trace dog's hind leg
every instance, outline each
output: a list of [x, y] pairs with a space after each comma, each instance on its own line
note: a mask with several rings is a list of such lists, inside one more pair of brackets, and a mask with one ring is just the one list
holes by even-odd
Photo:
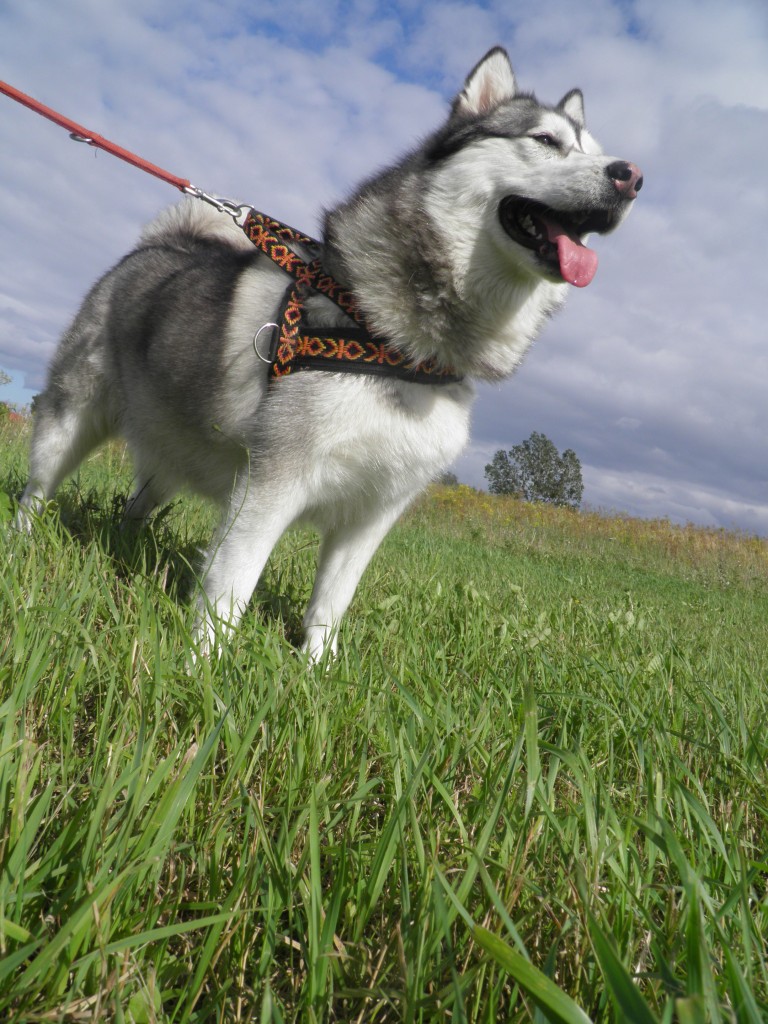
[[28, 531], [31, 525], [31, 514], [39, 512], [47, 500], [51, 498], [64, 478], [74, 470], [92, 450], [108, 438], [112, 432], [99, 403], [90, 402], [79, 404], [69, 403], [54, 391], [49, 390], [40, 396], [34, 418], [33, 435], [30, 450], [29, 479], [20, 500], [16, 521], [17, 526]]
[[105, 334], [113, 276], [109, 273], [95, 285], [84, 301], [74, 321], [62, 338], [50, 368], [46, 389], [37, 400], [30, 454], [29, 480], [21, 498], [16, 523], [22, 529], [30, 530], [31, 513], [38, 511], [55, 492], [62, 480], [78, 466], [88, 453], [112, 435], [114, 427], [110, 413], [111, 390], [106, 377]]
[[133, 450], [131, 451], [136, 469], [135, 487], [127, 500], [124, 515], [125, 522], [136, 522], [148, 519], [157, 507], [170, 501], [178, 489], [167, 472], [163, 473], [158, 469], [142, 468], [139, 455]]
[[144, 480], [140, 477], [126, 503], [124, 518], [126, 522], [135, 522], [147, 519], [160, 503], [153, 490], [151, 480]]

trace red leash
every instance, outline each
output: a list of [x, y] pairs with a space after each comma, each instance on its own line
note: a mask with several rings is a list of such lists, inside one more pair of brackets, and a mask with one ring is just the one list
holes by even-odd
[[105, 151], [159, 178], [184, 192], [189, 191], [194, 194], [198, 192], [188, 180], [175, 176], [101, 136], [92, 132], [41, 103], [5, 82], [0, 81], [0, 92], [67, 130], [74, 141], [82, 142]]

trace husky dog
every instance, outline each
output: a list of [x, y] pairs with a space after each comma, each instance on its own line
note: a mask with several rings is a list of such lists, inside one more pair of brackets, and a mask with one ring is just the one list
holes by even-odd
[[[224, 514], [204, 561], [197, 628], [203, 650], [215, 643], [217, 621], [232, 628], [241, 616], [273, 547], [287, 527], [302, 520], [316, 525], [322, 537], [316, 581], [304, 619], [305, 648], [313, 660], [335, 647], [338, 624], [370, 559], [392, 525], [416, 495], [455, 460], [467, 441], [474, 379], [498, 380], [512, 373], [547, 317], [561, 305], [570, 285], [587, 286], [596, 272], [596, 255], [583, 244], [586, 234], [611, 232], [626, 216], [643, 181], [635, 164], [604, 155], [586, 129], [581, 91], [572, 90], [555, 106], [541, 105], [532, 94], [519, 92], [506, 51], [495, 47], [471, 72], [444, 125], [400, 163], [365, 182], [351, 198], [326, 214], [322, 244], [296, 249], [351, 293], [372, 334], [406, 355], [410, 365], [429, 362], [447, 375], [420, 381], [352, 373], [304, 371], [272, 381], [254, 336], [276, 321], [287, 281], [282, 269], [253, 244], [231, 217], [190, 198], [161, 216], [144, 231], [136, 248], [94, 286], [54, 355], [46, 389], [39, 399], [31, 445], [30, 478], [20, 502], [19, 521], [23, 527], [90, 450], [115, 433], [125, 438], [135, 464], [135, 488], [127, 504], [126, 517], [141, 520], [185, 486], [220, 503]], [[341, 329], [351, 321], [329, 297], [313, 292], [304, 314], [315, 329]]]

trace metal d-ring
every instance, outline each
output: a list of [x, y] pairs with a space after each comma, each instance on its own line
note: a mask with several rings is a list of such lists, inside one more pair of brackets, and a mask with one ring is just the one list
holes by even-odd
[[266, 323], [260, 327], [254, 336], [253, 343], [254, 352], [261, 361], [268, 364], [272, 364], [272, 359], [262, 355], [258, 348], [257, 341], [258, 343], [259, 336], [266, 328], [279, 328], [278, 324], [270, 322], [271, 323]]

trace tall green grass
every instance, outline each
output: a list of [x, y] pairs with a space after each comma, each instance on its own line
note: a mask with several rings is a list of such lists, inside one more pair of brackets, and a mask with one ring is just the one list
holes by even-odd
[[[147, 529], [121, 533], [118, 520], [131, 475], [120, 448], [112, 447], [84, 467], [28, 539], [8, 529], [13, 503], [0, 497], [4, 570], [0, 582], [0, 1020], [19, 1021], [518, 1021], [759, 1022], [768, 1016], [768, 598], [766, 545], [751, 538], [549, 510], [459, 490], [430, 492], [387, 539], [366, 575], [343, 629], [337, 662], [309, 670], [293, 648], [312, 581], [316, 544], [311, 534], [293, 534], [278, 546], [241, 628], [216, 662], [191, 664], [190, 605], [197, 551], [211, 533], [211, 512], [193, 501], [174, 504]], [[0, 480], [5, 493], [17, 494], [24, 474], [23, 436], [5, 429]]]

